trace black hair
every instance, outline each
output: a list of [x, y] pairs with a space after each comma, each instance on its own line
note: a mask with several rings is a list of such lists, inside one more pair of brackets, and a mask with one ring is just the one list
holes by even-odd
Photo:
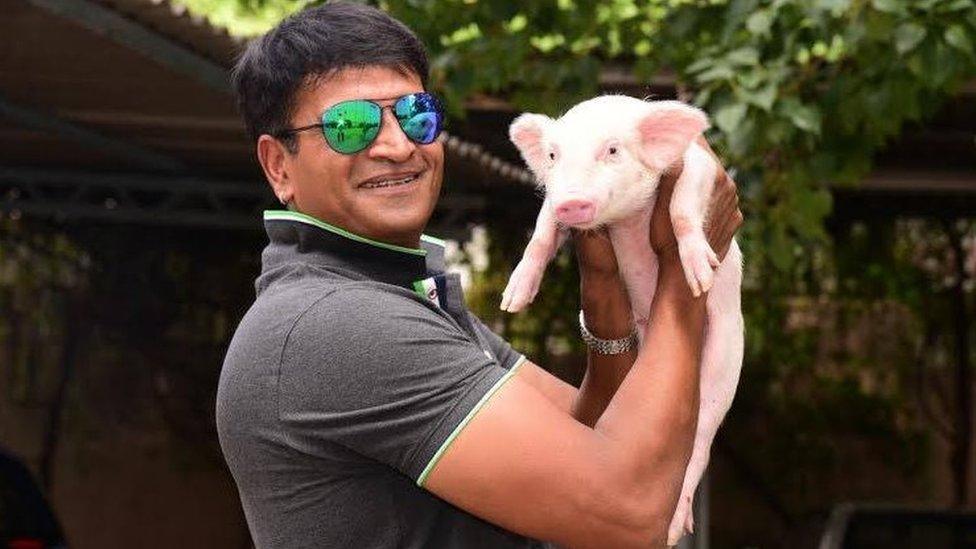
[[429, 66], [426, 50], [415, 34], [403, 24], [377, 8], [350, 2], [334, 2], [306, 9], [288, 17], [264, 35], [251, 41], [240, 56], [231, 74], [232, 85], [237, 97], [238, 107], [250, 137], [255, 141], [263, 134], [278, 136], [293, 153], [296, 149], [294, 135], [280, 133], [288, 127], [298, 92], [306, 85], [312, 85], [343, 69], [377, 66], [391, 68], [405, 74], [416, 73], [426, 89]]

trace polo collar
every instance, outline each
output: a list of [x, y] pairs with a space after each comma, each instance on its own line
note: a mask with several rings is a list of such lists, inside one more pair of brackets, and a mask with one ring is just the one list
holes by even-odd
[[264, 211], [264, 225], [270, 241], [262, 256], [262, 272], [266, 274], [284, 264], [297, 262], [306, 263], [325, 268], [351, 271], [372, 279], [413, 289], [414, 282], [440, 272], [444, 269], [444, 241], [427, 235], [421, 235], [421, 248], [411, 248], [378, 241], [353, 233], [314, 217], [299, 212], [283, 210]]

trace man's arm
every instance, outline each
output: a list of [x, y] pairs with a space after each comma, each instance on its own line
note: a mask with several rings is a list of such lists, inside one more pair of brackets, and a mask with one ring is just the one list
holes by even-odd
[[[577, 254], [580, 260], [580, 302], [588, 329], [597, 337], [604, 339], [619, 339], [629, 336], [633, 328], [633, 318], [625, 289], [617, 271], [610, 241], [605, 232], [589, 232], [575, 235]], [[591, 351], [587, 351], [587, 365], [579, 390], [529, 361], [520, 368], [517, 376], [536, 389], [559, 409], [571, 415], [585, 425], [592, 427], [605, 409], [637, 357], [637, 349], [616, 355], [602, 355]]]
[[[617, 271], [612, 247], [606, 233], [593, 231], [574, 235], [581, 276], [581, 305], [589, 331], [601, 339], [620, 339], [629, 336], [633, 329], [633, 320], [626, 291]], [[601, 415], [636, 359], [637, 348], [628, 352], [615, 355], [602, 355], [589, 350], [587, 354], [587, 367], [579, 390], [531, 362], [523, 364], [517, 375], [541, 393], [560, 409], [571, 415], [585, 425], [593, 426]]]
[[[589, 331], [601, 339], [620, 339], [629, 336], [633, 329], [633, 319], [627, 294], [619, 275], [611, 244], [605, 231], [591, 231], [573, 234], [581, 277], [580, 285], [581, 305]], [[560, 409], [570, 414], [585, 425], [593, 426], [604, 410], [636, 359], [637, 349], [615, 355], [601, 355], [592, 351], [587, 352], [587, 367], [579, 390], [531, 362], [522, 365], [517, 375], [541, 393]]]
[[[629, 298], [618, 271], [611, 243], [605, 231], [580, 234], [575, 239], [580, 267], [581, 285], [580, 289], [581, 305], [588, 330], [600, 339], [619, 339], [627, 337], [632, 333], [634, 326]], [[639, 351], [635, 348], [627, 352], [614, 355], [601, 355], [592, 350], [588, 351], [586, 371], [573, 406], [573, 415], [584, 424], [591, 426], [595, 425], [633, 365]]]
[[648, 339], [661, 343], [645, 347], [594, 428], [580, 424], [518, 376], [511, 378], [477, 414], [444, 453], [427, 478], [424, 487], [469, 512], [514, 531], [576, 547], [645, 547], [652, 541], [663, 543], [681, 486], [684, 469], [691, 452], [698, 407], [698, 363], [704, 320], [704, 300], [691, 297], [676, 254], [662, 258], [657, 294], [651, 307]]

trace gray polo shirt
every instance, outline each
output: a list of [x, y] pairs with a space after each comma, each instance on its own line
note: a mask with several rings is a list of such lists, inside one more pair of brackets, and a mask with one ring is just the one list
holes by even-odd
[[446, 448], [497, 389], [503, 385], [525, 359], [466, 310], [457, 275], [443, 273], [443, 242], [424, 236], [422, 249], [410, 249], [372, 241], [296, 212], [265, 212], [265, 225], [270, 241], [262, 255], [262, 271], [256, 282], [257, 297], [236, 330], [221, 370], [215, 416], [222, 451], [236, 482], [251, 535], [258, 548], [391, 548], [395, 547], [524, 548], [544, 545], [501, 529], [447, 503], [424, 489], [424, 482]]

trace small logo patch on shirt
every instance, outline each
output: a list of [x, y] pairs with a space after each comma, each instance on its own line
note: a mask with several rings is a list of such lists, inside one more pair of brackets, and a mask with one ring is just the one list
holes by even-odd
[[428, 301], [438, 307], [443, 309], [443, 304], [441, 303], [442, 295], [438, 288], [436, 276], [416, 281], [412, 284], [416, 294], [423, 299]]

